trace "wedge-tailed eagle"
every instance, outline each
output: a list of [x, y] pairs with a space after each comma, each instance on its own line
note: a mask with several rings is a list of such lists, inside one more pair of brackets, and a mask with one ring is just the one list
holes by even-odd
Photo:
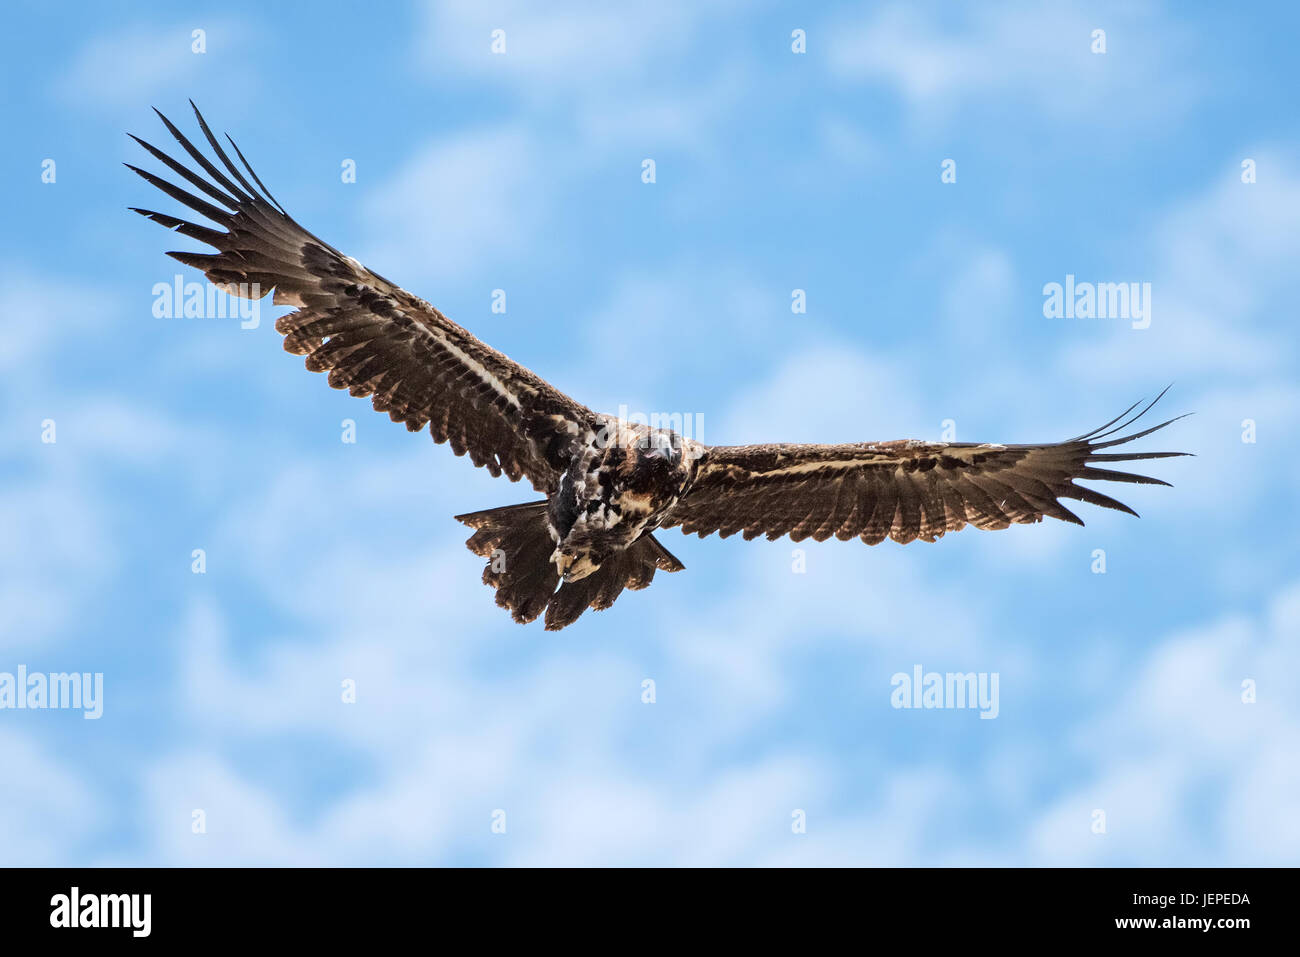
[[466, 545], [488, 561], [482, 579], [496, 590], [496, 602], [523, 624], [545, 614], [546, 629], [557, 630], [575, 621], [588, 608], [607, 609], [625, 588], [644, 589], [659, 571], [677, 572], [684, 567], [651, 533], [658, 528], [680, 527], [686, 533], [846, 540], [932, 542], [967, 525], [994, 530], [1051, 517], [1082, 525], [1062, 498], [1132, 513], [1130, 507], [1075, 480], [1162, 484], [1167, 482], [1110, 468], [1116, 462], [1161, 458], [1184, 453], [1110, 451], [1176, 421], [1120, 436], [1150, 405], [1129, 417], [1136, 405], [1105, 426], [1061, 443], [1013, 445], [904, 440], [836, 445], [787, 444], [707, 446], [669, 430], [632, 425], [588, 409], [480, 340], [425, 302], [308, 232], [275, 200], [228, 137], [247, 177], [236, 166], [195, 107], [196, 122], [217, 160], [213, 162], [159, 112], [162, 122], [193, 163], [188, 166], [135, 136], [140, 146], [192, 188], [187, 189], [127, 163], [128, 167], [173, 199], [222, 227], [218, 231], [162, 212], [133, 208], [134, 212], [216, 249], [215, 253], [169, 252], [227, 292], [255, 299], [274, 289], [274, 303], [297, 307], [275, 323], [288, 352], [304, 355], [308, 370], [328, 373], [329, 386], [372, 398], [373, 407], [417, 433], [427, 425], [433, 440], [512, 482], [526, 477], [546, 499], [455, 516], [474, 530]]

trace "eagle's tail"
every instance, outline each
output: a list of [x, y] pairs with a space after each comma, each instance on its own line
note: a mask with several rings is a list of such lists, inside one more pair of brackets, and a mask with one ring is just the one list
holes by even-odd
[[580, 580], [561, 584], [555, 565], [549, 560], [555, 546], [546, 523], [546, 501], [497, 508], [455, 516], [476, 531], [465, 544], [473, 552], [488, 559], [482, 581], [496, 589], [496, 604], [511, 611], [515, 622], [530, 623], [545, 611], [546, 630], [558, 630], [572, 623], [589, 607], [601, 610], [611, 606], [624, 588], [639, 589], [649, 586], [657, 570], [678, 571], [685, 567], [649, 534], [641, 538], [630, 547], [615, 554], [590, 575]]

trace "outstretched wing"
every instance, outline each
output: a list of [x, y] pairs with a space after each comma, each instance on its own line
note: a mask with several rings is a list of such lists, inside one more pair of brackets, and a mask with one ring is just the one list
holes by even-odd
[[435, 442], [448, 442], [457, 455], [468, 453], [474, 464], [516, 480], [525, 475], [539, 491], [552, 491], [566, 467], [573, 441], [595, 427], [593, 413], [484, 343], [430, 305], [334, 249], [293, 221], [266, 189], [231, 139], [230, 144], [257, 188], [250, 184], [228, 157], [195, 106], [199, 126], [225, 171], [209, 160], [160, 112], [163, 123], [208, 179], [138, 137], [132, 137], [156, 159], [218, 205], [135, 166], [126, 165], [164, 193], [224, 228], [223, 232], [151, 210], [133, 209], [151, 220], [216, 248], [216, 253], [168, 252], [175, 259], [203, 271], [209, 280], [231, 294], [256, 299], [275, 289], [274, 303], [300, 307], [277, 321], [287, 351], [305, 356], [308, 370], [328, 372], [328, 384], [357, 396], [372, 396], [374, 408], [417, 432], [427, 424]]
[[1059, 502], [1071, 499], [1135, 514], [1127, 505], [1075, 482], [1079, 479], [1165, 485], [1161, 480], [1098, 466], [1115, 462], [1171, 457], [1188, 453], [1103, 451], [1152, 433], [1177, 419], [1137, 433], [1102, 441], [1129, 426], [1154, 405], [1154, 401], [1134, 417], [1116, 426], [1134, 408], [1090, 433], [1057, 444], [1007, 445], [905, 441], [842, 445], [764, 445], [710, 448], [701, 459], [694, 483], [662, 524], [702, 536], [717, 532], [724, 537], [740, 531], [747, 540], [763, 535], [772, 540], [788, 534], [793, 540], [859, 537], [870, 545], [890, 538], [897, 542], [933, 541], [968, 524], [985, 529], [1003, 529], [1014, 523], [1033, 523], [1047, 516], [1082, 525], [1082, 521]]

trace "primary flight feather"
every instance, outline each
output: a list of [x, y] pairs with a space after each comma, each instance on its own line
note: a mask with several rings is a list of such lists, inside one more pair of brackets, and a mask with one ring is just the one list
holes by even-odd
[[591, 411], [481, 341], [432, 306], [330, 246], [294, 221], [267, 190], [229, 137], [240, 171], [195, 107], [199, 129], [216, 158], [216, 164], [159, 112], [164, 125], [202, 174], [137, 137], [132, 138], [193, 190], [127, 164], [153, 186], [222, 228], [214, 229], [161, 212], [132, 207], [135, 212], [218, 250], [214, 253], [168, 252], [230, 293], [256, 299], [274, 290], [274, 303], [298, 307], [276, 322], [286, 350], [305, 356], [308, 370], [328, 373], [329, 385], [364, 397], [413, 432], [428, 427], [432, 437], [496, 475], [528, 479], [546, 500], [455, 516], [475, 531], [466, 545], [488, 561], [482, 577], [517, 622], [529, 622], [544, 613], [547, 629], [564, 628], [589, 608], [608, 608], [625, 588], [646, 588], [657, 572], [684, 568], [651, 534], [657, 528], [679, 526], [687, 533], [825, 539], [858, 537], [870, 544], [935, 540], [968, 524], [991, 530], [1050, 517], [1083, 525], [1061, 498], [1137, 513], [1076, 479], [1166, 485], [1163, 481], [1106, 467], [1111, 463], [1168, 457], [1185, 453], [1109, 451], [1175, 422], [1120, 435], [1156, 402], [1074, 439], [1050, 444], [1012, 445], [902, 441], [832, 445], [787, 444], [711, 447], [668, 430], [632, 424]]

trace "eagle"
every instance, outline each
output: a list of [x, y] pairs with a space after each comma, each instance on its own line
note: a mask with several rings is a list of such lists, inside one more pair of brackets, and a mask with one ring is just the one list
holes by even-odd
[[545, 499], [457, 515], [473, 532], [466, 546], [487, 561], [481, 577], [516, 622], [528, 623], [543, 615], [547, 631], [563, 629], [589, 609], [608, 609], [625, 589], [644, 589], [659, 571], [678, 572], [685, 567], [652, 534], [675, 526], [687, 534], [825, 540], [931, 542], [968, 525], [991, 530], [1050, 518], [1083, 525], [1062, 499], [1137, 514], [1127, 506], [1078, 480], [1169, 485], [1159, 479], [1110, 468], [1115, 463], [1183, 455], [1177, 452], [1138, 452], [1122, 447], [1177, 420], [1127, 433], [1164, 393], [1135, 413], [1140, 402], [1097, 429], [1059, 443], [1015, 445], [907, 440], [834, 444], [709, 446], [673, 431], [594, 412], [482, 341], [434, 307], [304, 229], [274, 199], [228, 134], [238, 167], [190, 100], [213, 160], [155, 108], [163, 124], [192, 163], [188, 165], [132, 134], [132, 139], [190, 188], [130, 164], [125, 165], [163, 193], [217, 226], [212, 228], [167, 213], [132, 207], [132, 211], [217, 251], [167, 253], [230, 294], [296, 307], [275, 322], [288, 352], [304, 356], [307, 370], [326, 373], [329, 385], [363, 398], [414, 433], [422, 430], [495, 476], [528, 480]]

